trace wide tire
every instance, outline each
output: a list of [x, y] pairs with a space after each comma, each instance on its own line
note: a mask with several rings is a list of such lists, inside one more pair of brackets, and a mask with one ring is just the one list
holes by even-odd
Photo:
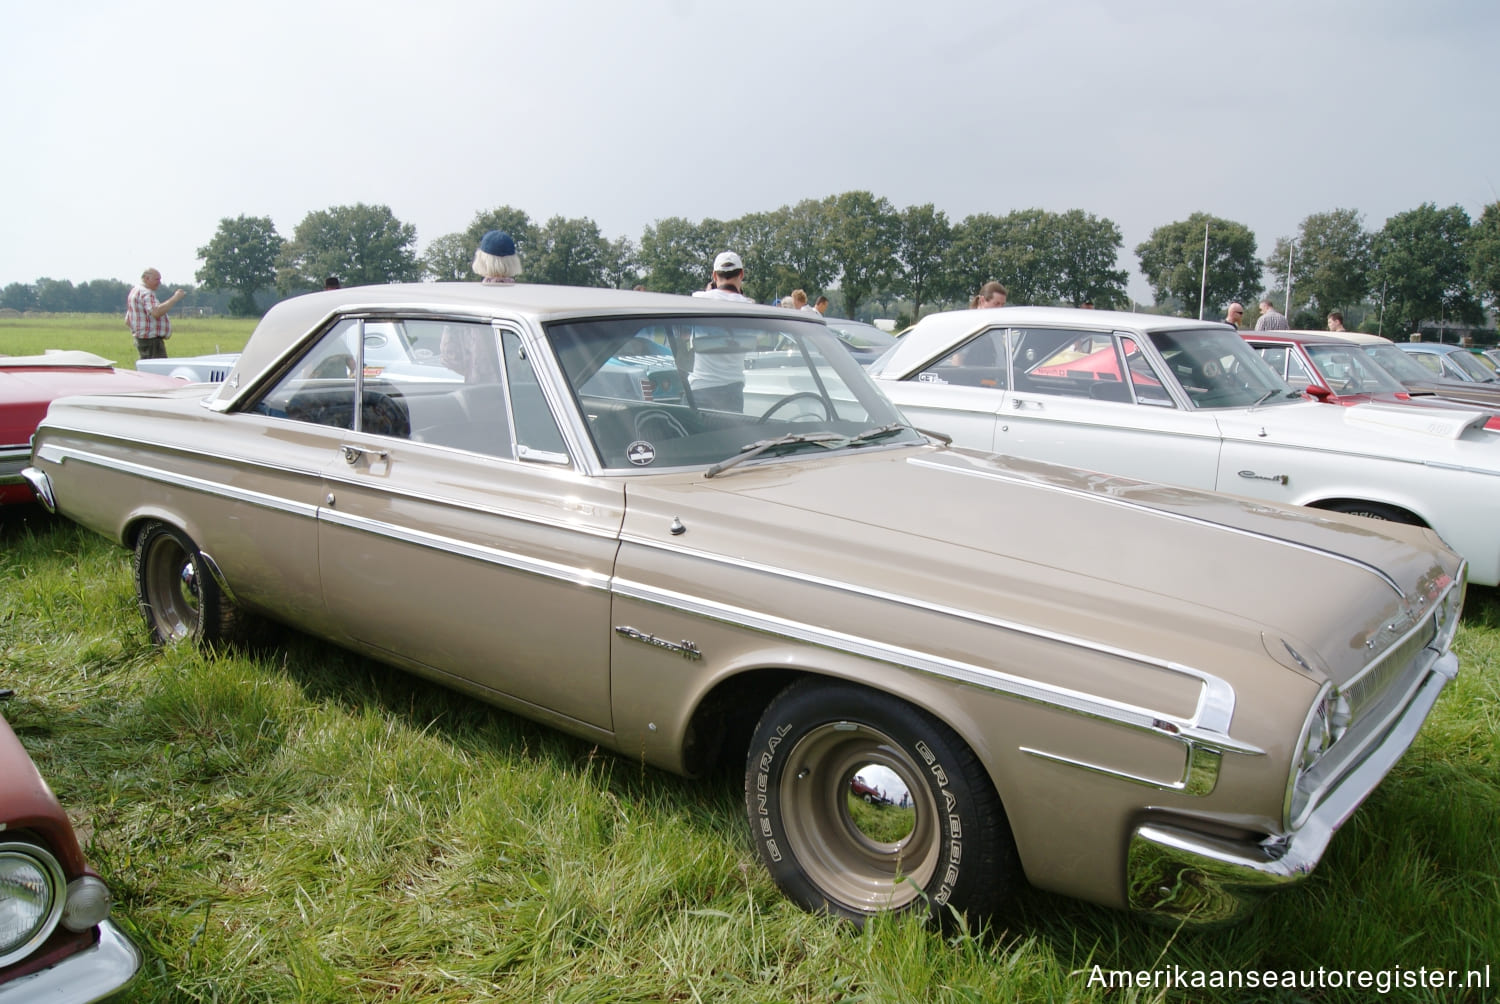
[[240, 621], [238, 612], [208, 572], [196, 544], [182, 531], [161, 522], [151, 522], [137, 536], [134, 554], [134, 574], [138, 603], [156, 644], [167, 645], [189, 640], [201, 645], [212, 645], [236, 640]]
[[[1020, 877], [1014, 844], [1001, 802], [977, 758], [955, 733], [932, 716], [887, 694], [835, 681], [808, 679], [792, 684], [774, 699], [754, 731], [746, 766], [746, 807], [751, 834], [760, 858], [784, 894], [808, 910], [839, 915], [857, 922], [886, 911], [919, 911], [947, 921], [957, 912], [978, 919], [992, 916], [1008, 901]], [[850, 790], [857, 774], [884, 780], [884, 797], [871, 807]]]
[[1422, 525], [1421, 521], [1409, 513], [1395, 507], [1377, 502], [1354, 501], [1330, 504], [1326, 508], [1330, 511], [1362, 516], [1373, 519], [1411, 525]]

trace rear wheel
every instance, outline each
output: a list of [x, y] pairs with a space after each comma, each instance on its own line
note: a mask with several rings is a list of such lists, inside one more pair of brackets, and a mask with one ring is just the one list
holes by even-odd
[[[919, 709], [883, 693], [837, 682], [814, 679], [794, 683], [775, 698], [755, 730], [746, 767], [746, 809], [757, 852], [781, 890], [805, 909], [844, 916], [858, 922], [879, 912], [916, 910], [945, 918], [949, 908], [979, 917], [992, 915], [1008, 898], [1020, 872], [1001, 802], [977, 758], [951, 729]], [[874, 787], [882, 797], [854, 793]]]
[[1332, 511], [1362, 516], [1369, 518], [1411, 525], [1423, 525], [1422, 521], [1410, 513], [1390, 505], [1376, 502], [1360, 501], [1331, 503], [1323, 508]]
[[138, 602], [156, 644], [169, 644], [189, 640], [202, 644], [212, 644], [230, 640], [238, 625], [237, 611], [207, 571], [203, 558], [194, 542], [182, 531], [161, 522], [151, 522], [138, 534], [134, 555], [134, 573]]

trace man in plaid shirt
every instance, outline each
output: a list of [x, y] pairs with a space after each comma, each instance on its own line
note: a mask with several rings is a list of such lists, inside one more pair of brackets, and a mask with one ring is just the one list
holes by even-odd
[[132, 287], [127, 298], [126, 322], [136, 341], [139, 359], [166, 358], [165, 340], [171, 336], [171, 322], [167, 315], [170, 308], [186, 295], [180, 288], [164, 302], [157, 302], [155, 291], [161, 284], [160, 272], [154, 268], [149, 268], [142, 273], [141, 283]]

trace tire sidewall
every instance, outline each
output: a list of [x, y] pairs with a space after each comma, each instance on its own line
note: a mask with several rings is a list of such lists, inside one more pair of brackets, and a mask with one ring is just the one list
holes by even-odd
[[798, 862], [785, 825], [780, 790], [791, 751], [814, 730], [835, 721], [858, 721], [880, 730], [901, 746], [920, 768], [921, 777], [935, 803], [941, 856], [922, 891], [923, 895], [899, 909], [944, 914], [949, 906], [963, 911], [971, 897], [971, 880], [965, 865], [966, 853], [976, 861], [983, 856], [968, 845], [986, 838], [974, 809], [975, 798], [960, 770], [952, 733], [920, 710], [878, 692], [852, 686], [813, 682], [794, 685], [775, 699], [755, 730], [746, 766], [746, 808], [752, 837], [761, 860], [783, 892], [804, 908], [843, 916], [859, 922], [870, 914], [830, 900]]

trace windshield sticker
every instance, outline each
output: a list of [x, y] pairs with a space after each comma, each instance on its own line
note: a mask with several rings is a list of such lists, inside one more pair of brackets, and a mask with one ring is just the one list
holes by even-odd
[[637, 466], [647, 466], [653, 463], [656, 458], [654, 446], [644, 441], [634, 441], [627, 446], [626, 457], [631, 464]]

